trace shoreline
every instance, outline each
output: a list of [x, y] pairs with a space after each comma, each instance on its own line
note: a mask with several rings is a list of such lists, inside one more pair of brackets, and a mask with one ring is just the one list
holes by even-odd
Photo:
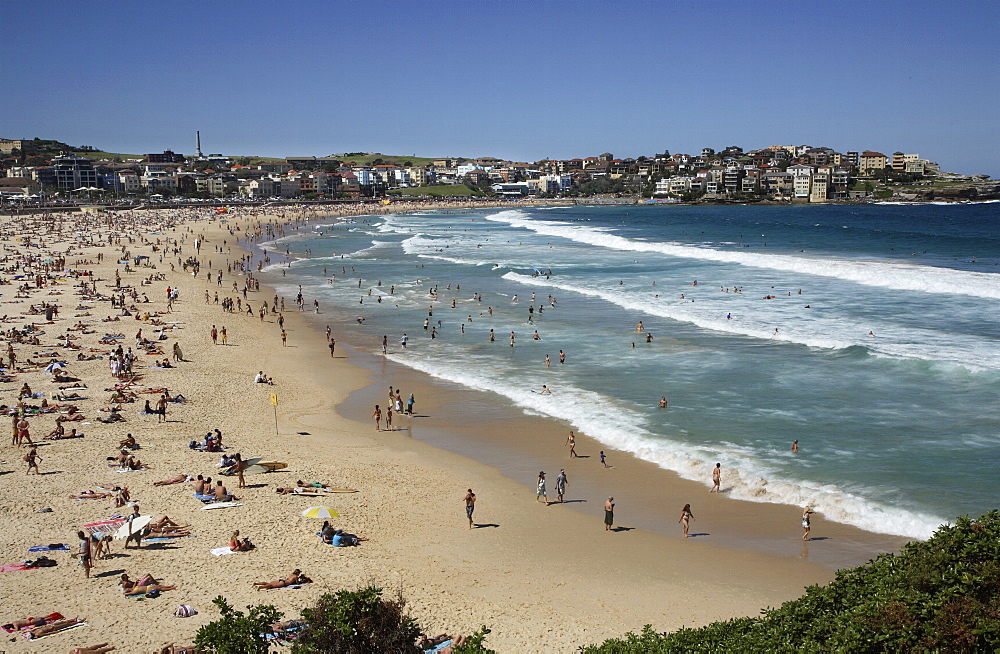
[[[393, 380], [405, 380], [402, 387], [416, 390], [419, 419], [398, 422], [400, 439], [413, 439], [486, 464], [523, 488], [525, 499], [533, 496], [533, 482], [538, 470], [545, 470], [552, 480], [562, 467], [570, 478], [569, 507], [598, 520], [601, 514], [600, 499], [610, 494], [630, 506], [630, 524], [669, 538], [680, 538], [675, 515], [683, 504], [690, 502], [697, 516], [699, 507], [712, 506], [709, 522], [703, 516], [699, 532], [710, 531], [713, 546], [811, 560], [834, 571], [864, 563], [881, 553], [898, 551], [910, 538], [871, 532], [849, 525], [818, 520], [813, 530], [823, 532], [824, 547], [806, 551], [795, 538], [800, 534], [801, 507], [789, 504], [730, 499], [724, 482], [720, 494], [709, 494], [710, 484], [690, 480], [637, 456], [605, 446], [577, 429], [579, 459], [566, 458], [565, 435], [573, 426], [553, 417], [528, 415], [505, 398], [437, 378], [357, 344], [353, 338], [360, 331], [353, 328], [346, 340], [334, 330], [338, 351], [350, 351], [349, 362], [368, 372], [369, 384], [352, 392], [335, 409], [341, 416], [359, 423], [369, 423], [373, 404], [384, 405], [383, 389]], [[328, 321], [307, 311], [301, 317], [320, 338]], [[610, 470], [600, 468], [597, 452], [603, 449], [614, 467]], [[390, 356], [405, 356], [394, 344], [390, 344]], [[676, 498], [665, 505], [661, 498]]]

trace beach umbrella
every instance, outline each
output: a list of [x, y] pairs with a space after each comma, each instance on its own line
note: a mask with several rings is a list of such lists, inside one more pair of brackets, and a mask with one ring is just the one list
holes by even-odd
[[313, 506], [302, 511], [301, 515], [306, 517], [315, 518], [326, 519], [340, 517], [338, 513], [330, 507], [322, 506]]
[[62, 362], [58, 361], [54, 361], [48, 365], [45, 369], [48, 372], [52, 372], [55, 370], [65, 368], [66, 364]]

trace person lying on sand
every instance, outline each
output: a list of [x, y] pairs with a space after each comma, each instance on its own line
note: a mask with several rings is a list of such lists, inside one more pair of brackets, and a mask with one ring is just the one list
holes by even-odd
[[167, 480], [163, 480], [154, 482], [153, 486], [161, 486], [170, 485], [174, 484], [181, 483], [188, 481], [190, 477], [184, 473]]
[[122, 573], [119, 585], [127, 596], [145, 594], [152, 590], [156, 590], [161, 592], [175, 589], [177, 586], [169, 585], [165, 585], [151, 575], [147, 574], [134, 581], [130, 580], [126, 573]]
[[71, 495], [69, 499], [100, 499], [109, 498], [113, 496], [111, 493], [92, 491], [94, 490], [86, 490], [76, 495]]
[[70, 651], [70, 654], [103, 654], [115, 650], [115, 646], [109, 646], [108, 643], [102, 643], [100, 644], [75, 648]]
[[[69, 433], [58, 434], [52, 435], [48, 438], [51, 440], [71, 439], [78, 438], [83, 438], [84, 434], [79, 432], [74, 428], [72, 428]], [[59, 428], [63, 427], [60, 423]]]
[[[49, 617], [30, 617], [28, 618], [15, 620], [2, 626], [6, 630], [10, 632], [22, 630], [28, 628], [40, 627], [55, 621], [50, 619]], [[60, 614], [52, 614], [56, 616]]]
[[159, 531], [163, 531], [165, 532], [173, 530], [182, 530], [187, 529], [188, 525], [183, 525], [183, 526], [169, 518], [169, 516], [164, 515], [160, 520], [150, 523], [149, 526]]
[[193, 645], [180, 646], [170, 643], [155, 651], [151, 654], [198, 654], [197, 648]]
[[301, 572], [301, 570], [297, 569], [283, 579], [279, 579], [274, 581], [253, 582], [253, 586], [258, 590], [265, 589], [276, 589], [294, 585], [310, 583], [313, 581]]
[[38, 638], [61, 631], [86, 621], [83, 619], [73, 618], [69, 619], [58, 620], [49, 624], [27, 630], [29, 640]]

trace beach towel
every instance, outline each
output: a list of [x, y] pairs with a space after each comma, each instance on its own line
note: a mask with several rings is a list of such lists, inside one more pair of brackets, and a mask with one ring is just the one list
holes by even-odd
[[26, 640], [37, 641], [46, 638], [50, 636], [57, 635], [69, 630], [88, 625], [86, 622], [80, 622], [53, 633], [38, 637], [33, 637], [30, 631], [25, 631], [22, 635]]
[[423, 651], [428, 653], [439, 652], [452, 644], [454, 640], [449, 639], [431, 648], [423, 650]]
[[149, 543], [154, 542], [161, 542], [170, 540], [178, 538], [189, 537], [196, 537], [196, 535], [190, 535], [164, 536], [159, 536], [151, 538], [144, 538], [143, 542]]
[[70, 548], [68, 544], [60, 544], [60, 545], [53, 547], [50, 545], [30, 547], [27, 552], [43, 552], [48, 551], [69, 550]]
[[17, 563], [15, 564], [4, 564], [0, 565], [0, 572], [15, 571], [30, 569], [22, 563]]
[[211, 549], [210, 553], [218, 557], [236, 553], [235, 551], [231, 550], [229, 546], [225, 546]]
[[215, 496], [210, 494], [198, 494], [196, 493], [191, 496], [203, 502], [211, 502], [216, 500]]

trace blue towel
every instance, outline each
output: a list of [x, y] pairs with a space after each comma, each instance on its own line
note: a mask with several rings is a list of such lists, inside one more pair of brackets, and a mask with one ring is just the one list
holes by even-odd
[[28, 552], [60, 551], [69, 550], [70, 548], [68, 544], [63, 544], [57, 547], [43, 546], [37, 546], [29, 548]]
[[206, 495], [200, 495], [196, 493], [191, 496], [203, 502], [210, 502], [216, 500], [215, 496], [210, 494]]

